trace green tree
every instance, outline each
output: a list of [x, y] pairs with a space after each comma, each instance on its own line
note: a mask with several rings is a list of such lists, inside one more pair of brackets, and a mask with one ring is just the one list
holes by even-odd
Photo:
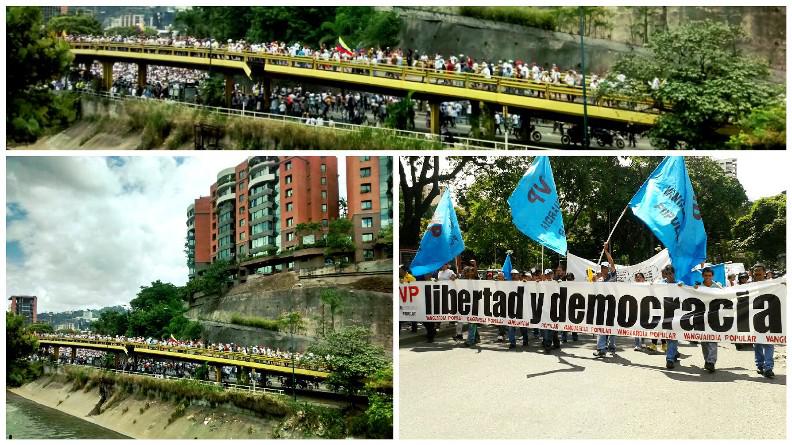
[[8, 139], [15, 142], [33, 142], [48, 129], [65, 126], [76, 118], [76, 97], [72, 95], [55, 95], [48, 88], [49, 82], [57, 79], [67, 72], [73, 58], [66, 43], [52, 34], [46, 33], [42, 24], [41, 11], [39, 7], [7, 7], [6, 27], [7, 61], [11, 65], [25, 68], [7, 70], [6, 85], [7, 102], [6, 127]]
[[[336, 288], [327, 288], [321, 291], [320, 298], [322, 304], [328, 306], [330, 310], [331, 320], [331, 331], [335, 331], [335, 324], [334, 322], [335, 316], [343, 306], [344, 294]], [[323, 322], [323, 336], [324, 334], [324, 320]]]
[[158, 338], [163, 338], [170, 334], [168, 327], [173, 318], [181, 315], [184, 311], [180, 290], [174, 285], [170, 283], [164, 283], [158, 280], [154, 282], [149, 286], [142, 286], [136, 298], [130, 302], [131, 310], [129, 314], [129, 323], [126, 336], [138, 336]]
[[738, 245], [745, 253], [747, 258], [750, 262], [761, 261], [771, 265], [784, 266], [781, 257], [786, 251], [786, 194], [783, 193], [772, 197], [759, 199], [752, 204], [747, 214], [739, 218], [734, 225], [734, 233]]
[[17, 387], [41, 375], [41, 367], [36, 364], [31, 364], [26, 358], [38, 350], [38, 340], [25, 326], [25, 319], [10, 312], [6, 312], [6, 366], [7, 384], [12, 387]]
[[54, 331], [53, 326], [48, 323], [37, 322], [32, 324], [28, 327], [28, 331], [32, 333], [53, 333]]
[[779, 100], [755, 108], [738, 122], [739, 133], [730, 137], [728, 144], [731, 148], [772, 149], [784, 149], [786, 145], [785, 125], [786, 121], [785, 101]]
[[208, 79], [201, 83], [199, 87], [199, 95], [201, 103], [205, 105], [219, 107], [226, 107], [224, 76], [218, 73], [211, 73]]
[[306, 327], [306, 323], [301, 313], [294, 311], [290, 312], [286, 312], [280, 315], [278, 321], [283, 330], [291, 335], [295, 335], [305, 331]]
[[328, 384], [341, 386], [346, 392], [350, 403], [354, 401], [353, 396], [364, 388], [366, 380], [388, 364], [384, 350], [380, 347], [371, 343], [369, 330], [363, 327], [347, 327], [331, 334], [308, 347], [309, 351], [322, 358], [330, 374], [327, 380]]
[[385, 126], [401, 130], [414, 130], [414, 120], [415, 116], [414, 103], [412, 99], [413, 92], [410, 90], [406, 98], [392, 103], [387, 106], [387, 117], [385, 121]]
[[198, 276], [191, 279], [180, 292], [182, 299], [189, 302], [194, 294], [200, 292], [206, 295], [211, 295], [220, 296], [224, 291], [231, 273], [231, 263], [224, 260], [217, 260], [211, 264]]
[[102, 335], [110, 335], [114, 336], [119, 335], [123, 335], [127, 332], [129, 325], [129, 318], [127, 312], [105, 311], [100, 314], [99, 318], [91, 323], [91, 330]]
[[203, 335], [203, 326], [198, 322], [189, 320], [184, 315], [180, 314], [173, 317], [168, 324], [167, 329], [167, 335], [171, 335], [175, 338], [181, 340], [193, 340], [200, 339]]
[[64, 33], [68, 35], [103, 35], [101, 23], [92, 15], [82, 14], [77, 15], [64, 15], [53, 17], [48, 21], [46, 27], [48, 32], [53, 33], [58, 36]]
[[326, 243], [326, 254], [329, 255], [354, 251], [355, 247], [352, 237], [353, 232], [352, 221], [346, 218], [341, 218], [330, 221], [329, 226]]
[[[724, 149], [729, 138], [728, 129], [736, 125], [754, 109], [776, 101], [783, 91], [781, 87], [770, 82], [769, 70], [766, 63], [744, 55], [739, 45], [746, 37], [740, 28], [717, 22], [705, 21], [686, 24], [667, 32], [655, 34], [648, 45], [649, 53], [644, 55], [630, 54], [622, 57], [614, 66], [612, 74], [623, 73], [631, 80], [627, 88], [621, 92], [637, 98], [651, 97], [662, 112], [649, 134], [656, 146], [662, 148]], [[655, 77], [663, 82], [658, 90], [650, 90], [649, 85]]]

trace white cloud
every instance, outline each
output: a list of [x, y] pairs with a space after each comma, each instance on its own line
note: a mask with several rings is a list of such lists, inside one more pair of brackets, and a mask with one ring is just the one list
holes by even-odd
[[175, 158], [158, 156], [121, 158], [122, 163], [102, 157], [11, 157], [7, 159], [7, 202], [19, 204], [27, 213], [26, 219], [12, 221], [7, 228], [7, 242], [18, 241], [24, 253], [24, 264], [7, 263], [7, 295], [37, 295], [39, 311], [58, 311], [88, 307], [92, 308], [125, 303], [134, 298], [140, 286], [159, 280], [181, 285], [187, 280], [186, 258], [183, 252], [186, 233], [186, 209], [196, 197], [209, 194], [209, 187], [221, 168], [238, 164], [246, 157], [242, 152], [219, 156], [186, 157], [180, 165]]

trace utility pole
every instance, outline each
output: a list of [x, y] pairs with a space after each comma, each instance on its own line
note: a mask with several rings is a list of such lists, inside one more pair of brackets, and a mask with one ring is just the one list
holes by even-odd
[[582, 144], [584, 149], [589, 148], [589, 137], [587, 113], [586, 81], [586, 73], [584, 39], [584, 21], [585, 23], [583, 8], [581, 5], [579, 8], [579, 29], [580, 39], [581, 61], [582, 84], [583, 100], [583, 137]]

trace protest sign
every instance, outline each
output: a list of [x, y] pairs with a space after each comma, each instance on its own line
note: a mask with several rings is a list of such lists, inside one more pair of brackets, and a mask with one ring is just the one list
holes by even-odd
[[785, 277], [726, 289], [680, 286], [674, 284], [601, 282], [590, 283], [570, 282], [520, 282], [479, 280], [431, 281], [403, 284], [397, 297], [400, 309], [400, 321], [451, 321], [538, 328], [597, 334], [653, 338], [720, 342], [785, 344], [786, 290]]

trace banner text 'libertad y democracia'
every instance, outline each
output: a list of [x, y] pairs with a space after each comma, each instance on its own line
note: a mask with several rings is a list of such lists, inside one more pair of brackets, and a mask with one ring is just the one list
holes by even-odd
[[400, 308], [400, 321], [454, 321], [624, 336], [699, 341], [751, 343], [786, 344], [786, 279], [782, 278], [723, 289], [682, 287], [674, 284], [603, 282], [525, 282], [462, 280], [435, 282], [414, 282], [401, 285], [398, 300]]

